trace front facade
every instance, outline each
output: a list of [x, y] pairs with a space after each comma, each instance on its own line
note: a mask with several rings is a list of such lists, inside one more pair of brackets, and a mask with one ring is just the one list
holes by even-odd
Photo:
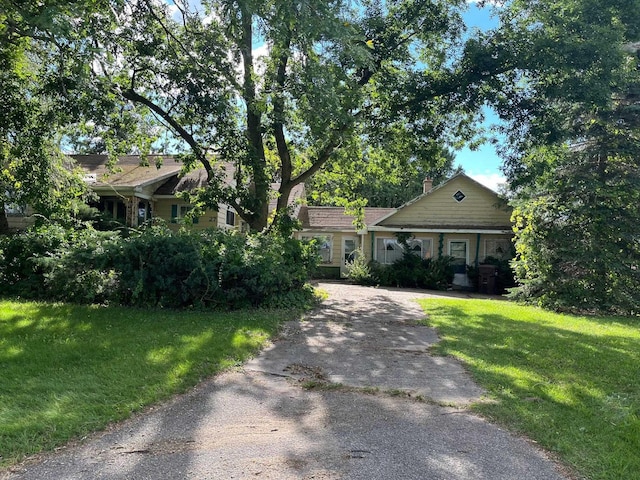
[[487, 257], [507, 258], [511, 253], [512, 230], [510, 218], [511, 211], [496, 193], [461, 172], [435, 188], [427, 181], [422, 195], [396, 209], [365, 209], [365, 229], [357, 231], [353, 226], [353, 217], [344, 215], [342, 207], [307, 207], [302, 217], [303, 229], [299, 234], [300, 238], [318, 238], [322, 263], [326, 270], [333, 270], [335, 276], [344, 273], [345, 262], [353, 250], [361, 248], [367, 259], [376, 261], [382, 264], [390, 264], [402, 257], [403, 249], [399, 237], [408, 238], [407, 242], [413, 253], [423, 258], [432, 258], [446, 255], [454, 258], [455, 277], [453, 285], [463, 288], [470, 286], [469, 280], [466, 274], [467, 266], [477, 266]]
[[[108, 164], [108, 158], [104, 155], [73, 155], [75, 162], [85, 173], [85, 180], [99, 198], [92, 205], [118, 222], [133, 228], [152, 218], [162, 218], [172, 230], [176, 230], [185, 223], [187, 214], [193, 207], [181, 197], [181, 193], [206, 186], [207, 177], [205, 169], [197, 169], [183, 176], [180, 175], [182, 165], [171, 155], [151, 155], [148, 159], [148, 165], [141, 164], [140, 156], [122, 156], [112, 169]], [[200, 229], [215, 227], [224, 228], [236, 228], [240, 221], [229, 206], [220, 204], [218, 209], [206, 210], [202, 216], [191, 218], [191, 228]]]
[[[170, 229], [176, 230], [187, 223], [191, 229], [221, 228], [246, 230], [248, 227], [231, 206], [221, 203], [214, 209], [207, 210], [200, 216], [187, 219], [187, 215], [192, 207], [188, 201], [183, 198], [183, 194], [207, 186], [207, 172], [202, 168], [191, 171], [185, 175], [181, 175], [182, 164], [172, 155], [149, 155], [145, 164], [139, 155], [121, 156], [114, 165], [110, 165], [108, 157], [104, 155], [71, 155], [75, 165], [83, 171], [85, 181], [98, 198], [89, 205], [121, 225], [136, 227], [153, 218], [164, 220]], [[21, 230], [33, 224], [33, 210], [28, 207], [9, 206], [8, 211], [9, 226], [13, 230]], [[289, 203], [294, 207], [293, 214], [297, 216], [300, 209], [300, 199], [304, 198], [305, 191], [304, 184], [299, 184], [290, 192]], [[234, 185], [234, 168], [232, 164], [217, 164], [221, 170], [223, 181], [228, 185]], [[276, 206], [276, 197], [270, 199], [269, 210], [273, 211]], [[280, 184], [271, 184], [272, 191], [277, 193]]]

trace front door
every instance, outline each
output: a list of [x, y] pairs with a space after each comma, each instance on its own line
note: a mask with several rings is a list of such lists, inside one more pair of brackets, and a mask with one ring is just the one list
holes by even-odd
[[466, 240], [457, 240], [455, 241], [450, 241], [449, 246], [449, 254], [453, 259], [453, 263], [454, 273], [459, 274], [466, 274], [466, 266], [468, 263], [468, 246]]
[[343, 237], [342, 242], [342, 260], [340, 270], [341, 268], [341, 275], [345, 273], [345, 265], [350, 262], [353, 261], [355, 253], [358, 248], [358, 241], [357, 237]]

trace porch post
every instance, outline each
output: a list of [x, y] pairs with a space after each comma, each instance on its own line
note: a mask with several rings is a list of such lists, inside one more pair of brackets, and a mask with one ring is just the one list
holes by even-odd
[[374, 260], [375, 244], [375, 231], [371, 231], [371, 256], [370, 260], [372, 261]]

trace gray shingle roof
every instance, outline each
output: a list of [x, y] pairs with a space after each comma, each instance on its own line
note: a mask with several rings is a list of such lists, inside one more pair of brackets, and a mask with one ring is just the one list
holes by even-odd
[[[142, 166], [139, 155], [122, 156], [114, 166], [110, 168], [107, 155], [70, 155], [81, 169], [88, 174], [95, 175], [95, 186], [134, 187], [146, 185], [163, 179], [174, 174], [177, 175], [183, 165], [176, 161], [175, 157], [170, 155], [151, 155], [147, 157], [148, 166]], [[160, 165], [156, 167], [156, 160]]]
[[[346, 215], [343, 207], [332, 207], [302, 206], [299, 217], [303, 225], [304, 229], [314, 230], [331, 229], [355, 229], [353, 224], [354, 217], [350, 215]], [[368, 207], [364, 209], [364, 220], [366, 225], [371, 225], [384, 216], [396, 210], [392, 208], [382, 208]]]

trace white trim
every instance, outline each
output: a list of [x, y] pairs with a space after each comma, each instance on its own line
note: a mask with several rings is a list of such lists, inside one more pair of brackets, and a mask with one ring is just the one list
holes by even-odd
[[305, 233], [313, 233], [315, 232], [331, 234], [334, 233], [344, 233], [354, 235], [362, 234], [366, 234], [367, 232], [362, 230], [348, 229], [339, 229], [328, 227], [323, 227], [319, 228], [307, 229], [305, 227], [298, 232]]
[[503, 229], [500, 230], [496, 229], [467, 229], [463, 228], [455, 229], [421, 228], [401, 227], [389, 227], [373, 226], [368, 229], [369, 231], [380, 232], [401, 232], [405, 231], [413, 233], [432, 233], [437, 234], [441, 233], [458, 234], [474, 234], [478, 233], [483, 234], [511, 234], [514, 232], [510, 229], [507, 230]]
[[[467, 194], [463, 194], [465, 193], [460, 189], [458, 189], [452, 196], [453, 199], [459, 204], [465, 201], [468, 196]], [[456, 197], [456, 195], [459, 191], [462, 196], [462, 199], [458, 200]]]

